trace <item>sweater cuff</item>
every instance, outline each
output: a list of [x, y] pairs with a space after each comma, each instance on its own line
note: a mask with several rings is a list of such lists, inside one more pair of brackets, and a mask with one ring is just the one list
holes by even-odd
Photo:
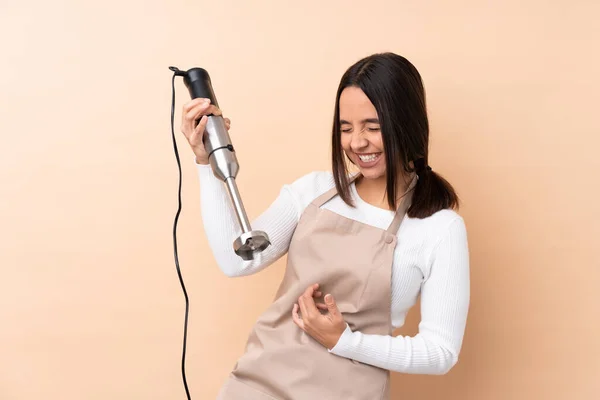
[[210, 163], [205, 164], [201, 164], [197, 163], [195, 154], [194, 156], [193, 154], [192, 159], [192, 163], [198, 167], [203, 168], [205, 168], [210, 167]]
[[345, 357], [345, 353], [344, 350], [348, 350], [351, 345], [351, 340], [353, 333], [347, 322], [346, 327], [335, 346], [327, 351], [331, 353], [336, 355]]

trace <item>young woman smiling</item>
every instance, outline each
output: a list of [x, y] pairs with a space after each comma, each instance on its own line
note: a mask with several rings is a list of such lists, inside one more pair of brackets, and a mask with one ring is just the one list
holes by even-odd
[[[465, 223], [457, 212], [458, 198], [452, 186], [428, 165], [429, 128], [424, 89], [420, 74], [406, 58], [392, 53], [378, 53], [362, 59], [350, 67], [342, 77], [336, 96], [332, 135], [332, 171], [314, 171], [282, 187], [278, 197], [252, 224], [253, 228], [268, 232], [273, 244], [252, 261], [244, 261], [232, 252], [231, 243], [240, 233], [224, 184], [213, 175], [202, 142], [206, 121], [203, 115], [222, 112], [207, 101], [197, 99], [184, 105], [182, 129], [194, 152], [200, 180], [202, 217], [208, 240], [218, 265], [227, 276], [238, 277], [257, 273], [287, 254], [286, 272], [272, 304], [260, 316], [249, 335], [246, 348], [220, 391], [219, 399], [370, 399], [389, 399], [389, 371], [414, 374], [445, 374], [457, 363], [462, 344], [470, 299], [469, 256]], [[393, 329], [403, 326], [407, 313], [421, 295], [421, 319], [416, 336], [392, 336]], [[358, 173], [349, 173], [347, 160], [358, 168]]]

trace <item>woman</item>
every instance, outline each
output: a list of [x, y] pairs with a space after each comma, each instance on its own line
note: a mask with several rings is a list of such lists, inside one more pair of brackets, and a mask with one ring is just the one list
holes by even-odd
[[[252, 222], [253, 229], [267, 231], [273, 244], [254, 260], [244, 261], [232, 252], [231, 243], [240, 233], [225, 187], [212, 173], [201, 139], [206, 125], [206, 114], [223, 114], [214, 106], [197, 98], [184, 106], [182, 129], [194, 152], [200, 178], [202, 214], [208, 240], [219, 267], [229, 277], [245, 276], [259, 272], [287, 253], [286, 271], [273, 303], [258, 319], [248, 339], [246, 348], [219, 394], [219, 399], [370, 399], [389, 399], [389, 371], [417, 374], [445, 374], [456, 364], [462, 343], [470, 297], [468, 245], [464, 221], [457, 213], [458, 199], [451, 185], [428, 166], [429, 129], [424, 90], [420, 75], [413, 65], [403, 57], [391, 52], [365, 57], [349, 68], [342, 77], [335, 101], [332, 137], [332, 172], [319, 171], [310, 173], [284, 186], [271, 206]], [[414, 337], [391, 335], [394, 329], [401, 326], [420, 293], [422, 320]], [[357, 174], [348, 173], [346, 158], [358, 168]]]

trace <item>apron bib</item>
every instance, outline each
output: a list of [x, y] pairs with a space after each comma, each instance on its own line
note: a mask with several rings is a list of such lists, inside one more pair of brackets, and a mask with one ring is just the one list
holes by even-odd
[[[218, 396], [218, 400], [313, 400], [317, 399], [338, 400], [386, 400], [390, 398], [389, 371], [329, 353], [326, 348], [303, 331], [292, 321], [292, 309], [298, 298], [312, 284], [319, 283], [319, 292], [332, 294], [343, 317], [353, 331], [358, 330], [366, 334], [391, 335], [393, 330], [391, 322], [391, 281], [393, 258], [398, 231], [410, 202], [410, 192], [404, 199], [388, 229], [384, 230], [345, 217], [321, 207], [338, 193], [334, 187], [311, 202], [301, 216], [290, 244], [285, 274], [273, 302], [256, 322], [248, 338], [244, 354], [239, 358]], [[358, 174], [350, 180], [357, 180]]]

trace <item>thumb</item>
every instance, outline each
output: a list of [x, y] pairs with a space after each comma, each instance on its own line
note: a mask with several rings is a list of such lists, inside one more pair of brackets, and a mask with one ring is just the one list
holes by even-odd
[[332, 314], [336, 314], [340, 313], [338, 311], [337, 305], [332, 295], [331, 294], [327, 294], [324, 298], [325, 302], [329, 312]]
[[190, 143], [192, 146], [196, 146], [202, 143], [203, 142], [203, 138], [206, 133], [206, 126], [208, 121], [208, 117], [205, 115], [203, 115], [194, 129], [189, 139], [190, 139]]

